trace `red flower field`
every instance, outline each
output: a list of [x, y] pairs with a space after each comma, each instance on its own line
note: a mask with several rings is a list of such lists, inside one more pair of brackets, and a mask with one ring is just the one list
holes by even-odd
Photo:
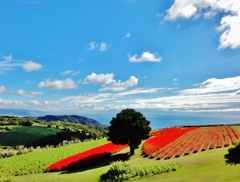
[[80, 153], [66, 158], [56, 162], [48, 167], [47, 166], [46, 171], [59, 171], [63, 170], [76, 169], [90, 166], [97, 163], [103, 159], [120, 150], [127, 147], [129, 145], [116, 145], [110, 142], [108, 143], [103, 145]]
[[152, 132], [151, 131], [150, 136], [154, 136], [153, 137], [145, 141], [144, 145], [143, 146], [143, 152], [147, 155], [149, 155], [157, 150], [162, 147], [172, 142], [178, 138], [186, 133], [187, 132], [196, 129], [196, 127], [190, 127], [188, 128], [183, 128], [185, 129], [177, 128], [170, 128], [158, 131]]
[[[163, 129], [163, 134], [156, 137], [150, 139], [145, 142], [143, 149], [145, 153], [151, 158], [162, 159], [168, 159], [174, 157], [178, 157], [192, 153], [195, 153], [201, 151], [206, 151], [204, 150], [219, 148], [228, 146], [240, 139], [240, 134], [234, 129], [230, 126], [216, 126], [212, 127], [201, 127], [193, 129], [187, 128], [188, 131], [181, 135], [180, 133], [178, 134], [172, 130], [173, 133], [171, 134], [167, 130], [168, 135], [164, 134], [167, 132]], [[178, 135], [180, 137], [174, 137]]]

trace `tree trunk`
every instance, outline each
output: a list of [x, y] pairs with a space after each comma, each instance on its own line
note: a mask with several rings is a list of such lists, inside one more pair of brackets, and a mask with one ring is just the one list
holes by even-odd
[[130, 154], [131, 156], [135, 154], [135, 146], [132, 144], [129, 145], [130, 149]]

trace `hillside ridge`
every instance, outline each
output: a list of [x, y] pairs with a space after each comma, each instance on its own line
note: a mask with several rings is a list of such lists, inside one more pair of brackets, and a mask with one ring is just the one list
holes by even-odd
[[68, 122], [77, 124], [90, 125], [98, 125], [98, 126], [102, 125], [101, 123], [91, 118], [89, 118], [84, 116], [74, 115], [47, 115], [43, 116], [32, 116], [26, 117], [33, 120], [36, 120], [44, 122], [55, 122], [59, 121], [64, 122]]

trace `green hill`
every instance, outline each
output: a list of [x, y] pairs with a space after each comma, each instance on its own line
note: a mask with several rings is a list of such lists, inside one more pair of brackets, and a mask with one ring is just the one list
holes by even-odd
[[99, 126], [103, 125], [99, 122], [93, 119], [87, 117], [75, 115], [47, 115], [43, 116], [34, 116], [28, 117], [29, 119], [36, 120], [43, 122], [57, 122], [55, 121], [68, 122], [77, 124], [90, 125], [94, 125]]
[[60, 130], [55, 128], [51, 128], [40, 126], [8, 126], [8, 130], [2, 131], [0, 134], [0, 146], [9, 146], [13, 147], [17, 145], [21, 145], [28, 146], [32, 143], [37, 140], [39, 140], [49, 135], [54, 135], [59, 132], [62, 130]]

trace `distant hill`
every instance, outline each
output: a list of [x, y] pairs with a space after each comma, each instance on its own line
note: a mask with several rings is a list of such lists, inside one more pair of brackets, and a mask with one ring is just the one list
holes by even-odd
[[78, 124], [89, 125], [95, 125], [99, 126], [102, 125], [101, 123], [93, 119], [82, 116], [74, 115], [47, 115], [43, 116], [32, 116], [26, 117], [33, 120], [36, 120], [46, 122], [54, 122], [58, 121], [65, 122], [69, 122]]

